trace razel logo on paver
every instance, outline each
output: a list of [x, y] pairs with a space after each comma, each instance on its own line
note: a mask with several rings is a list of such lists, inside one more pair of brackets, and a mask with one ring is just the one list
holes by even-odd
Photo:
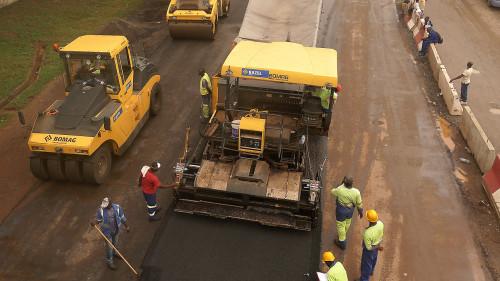
[[49, 142], [51, 139], [52, 141], [52, 139], [51, 135], [46, 135], [48, 136], [45, 136], [44, 140], [47, 142]]

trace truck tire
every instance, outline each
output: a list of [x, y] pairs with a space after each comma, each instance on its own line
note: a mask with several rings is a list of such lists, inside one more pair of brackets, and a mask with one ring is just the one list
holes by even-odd
[[64, 171], [64, 164], [62, 158], [57, 157], [59, 158], [48, 158], [46, 161], [46, 165], [48, 173], [50, 179], [60, 181], [62, 181], [66, 179]]
[[151, 91], [150, 102], [150, 112], [152, 116], [154, 116], [158, 115], [161, 110], [162, 95], [161, 90], [161, 86], [157, 82], [153, 87]]
[[102, 184], [110, 174], [112, 162], [112, 157], [110, 149], [108, 145], [102, 145], [99, 149], [94, 152], [89, 158], [82, 162], [82, 166], [83, 178], [85, 182], [98, 185]]
[[37, 155], [31, 155], [30, 158], [30, 169], [33, 175], [37, 178], [41, 180], [45, 181], [49, 179], [49, 176], [47, 170], [45, 159], [44, 159]]
[[224, 5], [223, 6], [223, 11], [222, 15], [223, 17], [227, 17], [230, 9], [230, 0], [226, 0], [226, 1], [223, 1], [223, 5], [224, 3], [225, 2], [227, 3]]
[[218, 22], [217, 17], [215, 21], [213, 24], [211, 33], [209, 35], [209, 40], [214, 40], [215, 38], [215, 34], [216, 36]]
[[74, 182], [83, 182], [82, 168], [81, 162], [75, 159], [66, 159], [64, 167], [67, 180]]

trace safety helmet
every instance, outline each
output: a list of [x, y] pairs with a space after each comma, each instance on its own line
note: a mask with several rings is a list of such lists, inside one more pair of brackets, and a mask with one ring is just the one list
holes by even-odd
[[377, 222], [378, 220], [378, 215], [376, 211], [372, 209], [370, 211], [369, 209], [366, 213], [367, 220], [370, 222]]
[[158, 161], [154, 161], [151, 165], [151, 169], [154, 171], [157, 171], [161, 166], [161, 165]]
[[335, 260], [335, 258], [334, 254], [330, 251], [327, 251], [323, 253], [323, 262], [331, 262]]

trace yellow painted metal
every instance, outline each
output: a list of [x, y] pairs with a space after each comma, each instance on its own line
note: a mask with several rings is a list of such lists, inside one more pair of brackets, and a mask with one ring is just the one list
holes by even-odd
[[205, 38], [210, 39], [214, 37], [218, 17], [221, 13], [220, 9], [219, 0], [208, 0], [211, 10], [191, 9], [178, 9], [177, 6], [179, 1], [175, 0], [171, 0], [166, 14], [166, 18], [171, 36], [174, 38]]
[[[123, 79], [119, 76], [120, 91], [115, 95], [110, 95], [110, 97], [120, 102], [120, 106], [111, 116], [111, 126], [112, 130], [106, 131], [102, 125], [95, 137], [86, 137], [75, 135], [64, 135], [31, 133], [28, 144], [30, 150], [40, 152], [59, 152], [55, 150], [67, 154], [92, 155], [104, 142], [111, 142], [115, 153], [120, 149], [131, 136], [134, 130], [143, 119], [150, 108], [150, 97], [154, 85], [160, 82], [160, 75], [153, 75], [140, 91], [133, 91], [133, 68], [128, 77]], [[128, 41], [124, 36], [92, 35], [86, 35], [76, 39], [61, 50], [68, 52], [96, 52], [96, 50], [106, 51], [114, 57], [115, 65], [119, 74], [118, 65], [116, 61], [116, 54], [128, 47]], [[95, 44], [89, 44], [91, 39], [96, 39]], [[99, 119], [102, 112], [96, 114], [95, 118]], [[129, 50], [129, 58], [132, 58]]]
[[[239, 138], [238, 143], [239, 151], [246, 154], [251, 154], [256, 156], [260, 156], [264, 153], [265, 137], [264, 139], [265, 133], [265, 128], [266, 120], [258, 117], [252, 116], [246, 116], [241, 118], [239, 128]], [[260, 142], [260, 146], [258, 149], [256, 148], [246, 146], [243, 144], [242, 146], [242, 139], [246, 139], [244, 138], [259, 140]], [[244, 132], [250, 132], [254, 134], [247, 134]]]
[[306, 47], [296, 43], [286, 42], [276, 42], [268, 43], [248, 41], [240, 41], [233, 49], [225, 61], [220, 72], [223, 76], [228, 75], [235, 77], [260, 80], [317, 86], [325, 86], [336, 87], [338, 83], [337, 64], [337, 53], [334, 49]]
[[[150, 107], [150, 97], [153, 86], [160, 81], [160, 76], [155, 74], [148, 82], [142, 90], [133, 94], [129, 94], [122, 105], [110, 116], [115, 116], [121, 110], [120, 116], [115, 120], [111, 119], [111, 131], [106, 131], [103, 126], [99, 129], [99, 133], [93, 137], [86, 137], [74, 135], [43, 134], [37, 133], [31, 133], [28, 143], [30, 150], [40, 152], [57, 152], [56, 149], [62, 149], [58, 152], [67, 154], [88, 155], [92, 154], [104, 143], [110, 141], [113, 145], [115, 153], [127, 141], [138, 124], [145, 116]], [[100, 116], [100, 112], [95, 116]]]
[[219, 96], [218, 95], [219, 89], [218, 85], [220, 77], [219, 75], [216, 75], [212, 76], [212, 87], [211, 106], [211, 112], [215, 112], [217, 109], [217, 105]]
[[84, 35], [77, 38], [73, 41], [59, 50], [62, 52], [73, 52], [96, 53], [107, 53], [113, 58], [122, 50], [129, 45], [127, 38], [124, 36], [100, 35]]

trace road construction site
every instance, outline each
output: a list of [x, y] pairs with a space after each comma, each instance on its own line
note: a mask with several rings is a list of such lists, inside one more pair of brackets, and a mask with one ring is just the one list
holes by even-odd
[[[329, 191], [348, 174], [352, 175], [363, 196], [365, 209], [376, 209], [385, 225], [384, 250], [380, 254], [373, 280], [500, 280], [498, 224], [481, 186], [481, 172], [476, 164], [457, 161], [464, 157], [471, 159], [454, 117], [449, 115], [427, 62], [414, 59], [415, 47], [394, 1], [309, 1], [306, 6], [302, 1], [292, 1], [284, 7], [277, 1], [251, 0], [232, 0], [229, 15], [220, 19], [214, 41], [189, 39], [173, 40], [164, 21], [168, 3], [156, 0], [144, 3], [144, 8], [128, 18], [112, 22], [100, 33], [126, 35], [136, 52], [149, 58], [157, 66], [163, 93], [159, 115], [149, 120], [125, 154], [115, 159], [108, 179], [102, 185], [39, 180], [31, 175], [29, 167], [30, 152], [26, 144], [30, 131], [13, 120], [0, 130], [0, 187], [0, 280], [133, 280], [134, 276], [126, 265], [118, 260], [118, 270], [110, 271], [104, 263], [104, 242], [89, 225], [103, 197], [108, 196], [124, 208], [131, 231], [120, 235], [119, 249], [133, 266], [140, 270], [142, 280], [313, 280], [316, 271], [327, 271], [320, 259], [322, 251], [331, 250], [345, 266], [350, 280], [359, 277], [362, 233], [367, 221], [354, 218], [348, 237], [348, 248], [344, 252], [335, 246], [335, 203]], [[200, 139], [200, 99], [198, 69], [203, 66], [211, 75], [217, 73], [236, 42], [249, 37], [262, 41], [289, 41], [322, 48], [332, 48], [338, 51], [338, 74], [342, 89], [334, 108], [328, 136], [316, 136], [309, 141], [315, 149], [310, 160], [318, 167], [327, 156], [322, 179], [321, 214], [319, 222], [309, 231], [298, 231], [227, 219], [223, 220], [174, 212], [175, 204], [173, 190], [159, 190], [158, 200], [162, 208], [160, 222], [149, 222], [141, 190], [137, 186], [137, 177], [142, 166], [157, 160], [163, 164], [158, 176], [165, 183], [171, 182], [175, 166], [184, 149], [186, 128], [190, 127], [189, 147], [192, 151]], [[65, 93], [63, 79], [59, 77], [53, 81], [23, 109], [27, 124], [32, 124], [36, 115]]]

